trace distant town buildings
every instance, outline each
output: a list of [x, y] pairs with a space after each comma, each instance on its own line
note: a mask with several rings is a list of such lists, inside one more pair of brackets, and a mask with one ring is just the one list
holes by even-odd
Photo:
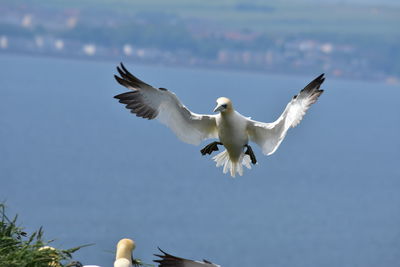
[[102, 20], [95, 16], [81, 16], [81, 11], [76, 9], [68, 9], [59, 14], [39, 9], [32, 13], [27, 13], [25, 9], [9, 9], [5, 6], [0, 8], [0, 52], [26, 53], [65, 57], [82, 57], [94, 59], [118, 59], [122, 57], [136, 62], [188, 66], [200, 66], [273, 72], [295, 73], [326, 72], [333, 76], [349, 78], [361, 78], [382, 80], [392, 84], [398, 83], [399, 77], [378, 66], [376, 58], [380, 53], [371, 54], [371, 51], [358, 44], [348, 42], [297, 36], [291, 38], [280, 36], [266, 36], [259, 33], [248, 31], [222, 30], [214, 31], [193, 26], [176, 30], [175, 23], [169, 28], [158, 29], [160, 25], [153, 26], [144, 18], [137, 18], [137, 27], [125, 27], [126, 20], [118, 17], [111, 17], [106, 14], [101, 14]]
[[86, 55], [90, 56], [94, 56], [96, 53], [96, 46], [93, 44], [86, 44], [84, 45], [83, 46], [83, 51]]
[[127, 44], [126, 43], [123, 47], [123, 53], [127, 56], [131, 56], [133, 51], [133, 47], [131, 45]]
[[8, 38], [5, 36], [0, 36], [0, 47], [1, 49], [5, 49], [8, 48]]
[[31, 14], [28, 14], [24, 15], [21, 22], [21, 26], [25, 28], [30, 28], [34, 25], [32, 25], [33, 15]]
[[54, 42], [54, 46], [56, 50], [60, 51], [64, 49], [64, 41], [60, 39], [56, 39]]

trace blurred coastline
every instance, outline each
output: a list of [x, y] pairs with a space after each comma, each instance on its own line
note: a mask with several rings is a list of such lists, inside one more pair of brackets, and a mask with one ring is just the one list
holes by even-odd
[[[267, 73], [280, 73], [303, 74], [325, 72], [332, 76], [353, 79], [376, 80], [392, 84], [399, 84], [400, 70], [400, 33], [396, 27], [400, 22], [400, 7], [387, 5], [371, 5], [300, 2], [293, 13], [293, 7], [286, 1], [279, 1], [273, 4], [266, 4], [260, 1], [250, 2], [233, 0], [215, 4], [196, 1], [190, 5], [184, 5], [181, 0], [175, 0], [165, 3], [158, 0], [148, 1], [113, 1], [109, 0], [95, 1], [4, 0], [0, 6], [0, 53], [13, 54], [24, 54], [83, 59], [121, 60], [149, 64], [261, 71]], [[335, 16], [328, 15], [335, 11]]]

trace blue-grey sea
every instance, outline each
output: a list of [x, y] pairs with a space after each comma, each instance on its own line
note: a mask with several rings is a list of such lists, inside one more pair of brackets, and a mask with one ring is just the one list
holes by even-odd
[[[259, 148], [253, 147], [260, 163], [251, 170], [246, 170], [244, 176], [233, 179], [223, 173], [210, 158], [201, 156], [199, 147], [182, 143], [163, 124], [135, 117], [112, 97], [125, 91], [113, 78], [117, 62], [85, 61], [4, 55], [0, 56], [0, 201], [5, 201], [10, 215], [19, 214], [19, 223], [31, 231], [43, 226], [46, 239], [55, 239], [54, 246], [65, 248], [92, 243], [96, 244], [76, 253], [75, 258], [85, 264], [112, 266], [116, 242], [123, 237], [133, 238], [138, 245], [134, 256], [150, 263], [159, 247], [172, 254], [194, 259], [206, 259], [227, 267], [399, 267], [400, 260], [400, 87], [371, 82], [338, 80], [328, 75], [323, 87], [326, 91], [308, 112], [299, 126], [291, 130], [277, 152], [269, 157], [263, 156]], [[238, 111], [257, 120], [271, 122], [279, 116], [292, 96], [320, 73], [310, 73], [306, 76], [261, 74], [227, 71], [146, 66], [129, 63], [126, 67], [147, 83], [174, 91], [191, 110], [198, 113], [211, 113], [219, 96], [230, 97]]]

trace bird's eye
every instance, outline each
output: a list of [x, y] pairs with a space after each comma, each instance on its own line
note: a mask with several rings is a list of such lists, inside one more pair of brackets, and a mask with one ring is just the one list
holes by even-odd
[[226, 109], [227, 108], [227, 104], [220, 105], [222, 106], [222, 107]]

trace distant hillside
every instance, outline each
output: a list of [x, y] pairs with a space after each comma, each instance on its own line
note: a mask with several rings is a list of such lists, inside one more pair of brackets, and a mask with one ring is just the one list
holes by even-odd
[[[202, 23], [203, 27], [211, 26], [226, 29], [258, 31], [273, 34], [283, 35], [294, 34], [313, 34], [326, 35], [333, 34], [343, 36], [360, 36], [371, 35], [391, 39], [399, 36], [398, 26], [400, 22], [400, 8], [386, 7], [382, 3], [395, 4], [399, 1], [389, 0], [380, 1], [374, 0], [341, 0], [319, 1], [312, 0], [302, 1], [254, 1], [234, 0], [226, 1], [194, 0], [189, 1], [181, 0], [171, 0], [167, 1], [161, 0], [70, 0], [2, 0], [3, 4], [19, 6], [24, 5], [27, 9], [31, 7], [35, 9], [41, 8], [64, 9], [69, 8], [89, 13], [100, 12], [99, 23], [104, 12], [115, 15], [138, 16], [150, 16], [156, 21], [161, 21], [167, 18], [175, 17], [178, 23], [180, 19]], [[364, 3], [376, 4], [375, 8]]]
[[[382, 6], [382, 5], [399, 7], [400, 6], [400, 2], [397, 0], [324, 0], [325, 3], [345, 4], [356, 5], [361, 5], [378, 6]], [[322, 1], [316, 0], [307, 0], [310, 2], [320, 3]], [[302, 1], [308, 1], [306, 0], [305, 0]]]
[[223, 1], [201, 0], [134, 0], [2, 0], [0, 7], [0, 52], [45, 54], [55, 56], [104, 58], [113, 59], [123, 57], [136, 62], [176, 65], [228, 68], [276, 72], [306, 73], [323, 71], [340, 77], [388, 80], [396, 82], [400, 76], [400, 7], [381, 4], [371, 0], [362, 4], [354, 4], [357, 0], [334, 0], [319, 2], [314, 0], [294, 1], [281, 0], [268, 2], [259, 0], [252, 1], [238, 0]]

